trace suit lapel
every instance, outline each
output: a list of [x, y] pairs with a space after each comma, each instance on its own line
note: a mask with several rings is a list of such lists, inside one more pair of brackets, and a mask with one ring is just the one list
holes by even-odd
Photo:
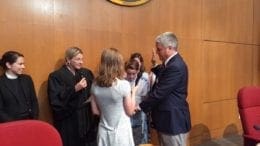
[[152, 88], [153, 89], [160, 79], [160, 77], [162, 73], [163, 72], [164, 72], [168, 65], [169, 67], [176, 59], [177, 58], [181, 57], [180, 56], [178, 52], [177, 54], [170, 59], [167, 63], [165, 67], [164, 63], [163, 63], [159, 66], [157, 67], [155, 71], [156, 71], [156, 77], [155, 82]]
[[166, 65], [163, 63], [161, 64], [160, 71], [158, 75], [158, 77], [156, 77], [156, 82], [157, 84], [159, 79], [160, 81], [160, 77], [162, 73], [166, 70], [167, 66], [170, 66], [176, 59], [176, 58], [180, 57], [178, 53], [170, 59], [167, 63]]
[[172, 63], [176, 60], [176, 58], [180, 57], [179, 53], [176, 54], [176, 55], [171, 58], [168, 62], [166, 66], [170, 65]]

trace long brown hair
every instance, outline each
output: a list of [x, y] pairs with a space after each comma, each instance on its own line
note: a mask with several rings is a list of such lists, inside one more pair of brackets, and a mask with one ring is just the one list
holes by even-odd
[[99, 86], [104, 87], [108, 87], [112, 86], [112, 84], [116, 79], [117, 78], [121, 79], [123, 78], [124, 68], [123, 58], [122, 56], [117, 49], [113, 48], [108, 48], [110, 49], [105, 49], [102, 53], [101, 57], [101, 61], [99, 67], [98, 75], [96, 79], [96, 84]]

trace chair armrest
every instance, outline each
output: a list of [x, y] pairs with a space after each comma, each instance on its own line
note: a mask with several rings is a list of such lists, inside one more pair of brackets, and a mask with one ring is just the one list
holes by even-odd
[[258, 142], [260, 142], [260, 138], [254, 136], [248, 135], [244, 135], [243, 134], [244, 138], [252, 140]]
[[254, 127], [255, 128], [253, 129], [260, 130], [260, 124], [252, 126]]

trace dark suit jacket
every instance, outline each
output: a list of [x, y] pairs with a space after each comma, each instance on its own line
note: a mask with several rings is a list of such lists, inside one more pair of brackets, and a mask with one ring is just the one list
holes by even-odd
[[182, 58], [178, 53], [174, 57], [169, 60], [166, 67], [161, 66], [161, 67], [156, 69], [157, 73], [156, 73], [158, 81], [155, 84], [153, 88], [148, 95], [148, 98], [140, 104], [141, 109], [145, 112], [152, 111], [152, 120], [156, 130], [165, 134], [175, 135], [177, 134], [184, 133], [188, 132], [191, 128], [190, 115], [189, 110], [189, 106], [186, 100], [187, 96], [188, 76], [188, 70], [186, 65]]
[[[30, 76], [23, 74], [24, 75], [19, 75], [18, 80], [22, 88], [22, 90], [21, 90], [24, 94], [24, 96], [19, 96], [15, 94], [14, 95], [13, 88], [5, 74], [3, 74], [0, 78], [0, 122], [5, 122], [10, 121], [19, 120], [24, 118], [24, 114], [28, 114], [28, 117], [25, 118], [37, 119], [38, 117], [39, 109], [34, 86], [33, 82]], [[28, 106], [27, 113], [21, 113], [22, 109], [23, 110], [21, 106], [21, 102], [25, 102], [26, 101], [26, 103], [22, 103], [27, 105]], [[26, 100], [20, 98], [24, 98], [25, 96]]]

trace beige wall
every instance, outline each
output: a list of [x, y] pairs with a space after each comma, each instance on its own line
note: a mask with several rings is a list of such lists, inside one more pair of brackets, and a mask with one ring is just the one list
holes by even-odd
[[[124, 7], [112, 4], [105, 0], [0, 0], [0, 56], [5, 50], [14, 49], [20, 51], [25, 55], [26, 63], [26, 72], [33, 77], [41, 108], [40, 116], [42, 120], [51, 122], [51, 112], [49, 108], [46, 92], [46, 83], [48, 74], [61, 65], [64, 51], [68, 46], [78, 46], [84, 50], [85, 66], [96, 72], [100, 54], [103, 48], [110, 47], [118, 47], [126, 59], [131, 52], [138, 51], [144, 55], [146, 67], [149, 68], [150, 64], [151, 49], [154, 48], [154, 38], [160, 33], [166, 31], [174, 31], [181, 41], [179, 51], [187, 62], [190, 74], [189, 87], [189, 99], [193, 127], [190, 138], [190, 144], [194, 145], [207, 139], [220, 137], [231, 132], [242, 132], [237, 110], [236, 95], [239, 88], [246, 85], [260, 85], [260, 0], [154, 0], [144, 5], [137, 7]], [[157, 143], [154, 137], [152, 142]]]

